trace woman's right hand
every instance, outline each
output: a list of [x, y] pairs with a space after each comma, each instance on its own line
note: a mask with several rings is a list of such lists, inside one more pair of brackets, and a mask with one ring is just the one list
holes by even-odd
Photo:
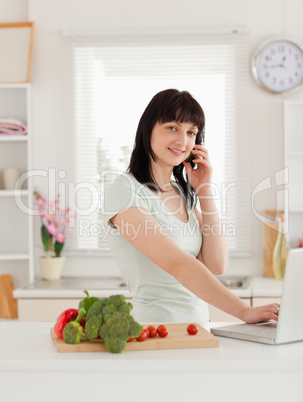
[[257, 323], [265, 322], [271, 320], [279, 321], [278, 320], [278, 318], [280, 306], [277, 302], [272, 304], [265, 305], [258, 307], [253, 307], [247, 306], [243, 311], [241, 319], [245, 322], [250, 324]]

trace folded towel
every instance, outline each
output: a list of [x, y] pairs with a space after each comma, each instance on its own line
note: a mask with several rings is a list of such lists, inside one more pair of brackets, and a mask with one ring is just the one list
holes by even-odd
[[0, 118], [0, 135], [23, 135], [27, 133], [27, 126], [21, 121], [15, 119], [7, 118]]

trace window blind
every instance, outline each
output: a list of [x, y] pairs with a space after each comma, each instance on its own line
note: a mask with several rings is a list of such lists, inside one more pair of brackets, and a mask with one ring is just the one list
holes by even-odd
[[73, 89], [71, 100], [74, 109], [70, 115], [70, 125], [74, 134], [73, 142], [74, 146], [73, 160], [75, 185], [79, 185], [76, 200], [77, 207], [86, 213], [77, 214], [77, 234], [67, 244], [67, 249], [82, 250], [110, 250], [104, 238], [106, 229], [101, 219], [101, 212], [104, 190], [114, 179], [127, 168], [139, 119], [151, 98], [159, 91], [169, 88], [189, 91], [203, 107], [206, 117], [206, 129], [205, 144], [209, 151], [211, 163], [214, 169], [214, 189], [218, 197], [217, 204], [231, 255], [248, 255], [250, 250], [250, 200], [248, 174], [249, 165], [248, 96], [248, 34], [236, 31], [220, 33], [207, 33], [192, 35], [156, 35], [136, 35], [74, 34], [62, 37], [63, 73], [65, 68], [65, 79]]

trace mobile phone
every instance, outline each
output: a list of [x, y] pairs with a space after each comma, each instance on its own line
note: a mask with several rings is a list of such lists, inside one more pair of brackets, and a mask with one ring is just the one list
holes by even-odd
[[204, 146], [205, 146], [205, 127], [204, 127], [201, 134], [201, 145]]
[[193, 162], [194, 157], [195, 158], [194, 154], [191, 153], [189, 157], [184, 161], [186, 162], [190, 162], [192, 168], [195, 169], [195, 168], [197, 164]]
[[[195, 155], [191, 153], [189, 157], [186, 160], [186, 162], [190, 162], [191, 163], [191, 167], [194, 169], [196, 168], [197, 164], [193, 162], [193, 159], [195, 159]], [[204, 146], [205, 146], [205, 130], [204, 128], [201, 134], [201, 145]]]

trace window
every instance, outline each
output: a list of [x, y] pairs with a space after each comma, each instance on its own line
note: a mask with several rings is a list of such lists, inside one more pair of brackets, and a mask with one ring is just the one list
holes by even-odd
[[218, 34], [204, 34], [192, 36], [147, 36], [67, 35], [64, 40], [64, 57], [69, 57], [73, 67], [74, 108], [75, 178], [76, 183], [90, 182], [97, 190], [92, 198], [92, 191], [81, 190], [77, 192], [77, 205], [82, 211], [89, 207], [92, 214], [78, 220], [78, 235], [69, 246], [76, 249], [105, 250], [109, 249], [100, 230], [100, 198], [102, 201], [102, 189], [127, 168], [134, 141], [137, 125], [141, 115], [150, 100], [158, 91], [169, 88], [189, 91], [203, 107], [206, 117], [206, 143], [214, 170], [214, 181], [218, 198], [217, 203], [231, 254], [244, 254], [249, 252], [249, 208], [250, 204], [248, 176], [247, 121], [247, 90], [248, 72], [247, 35], [239, 32]]

